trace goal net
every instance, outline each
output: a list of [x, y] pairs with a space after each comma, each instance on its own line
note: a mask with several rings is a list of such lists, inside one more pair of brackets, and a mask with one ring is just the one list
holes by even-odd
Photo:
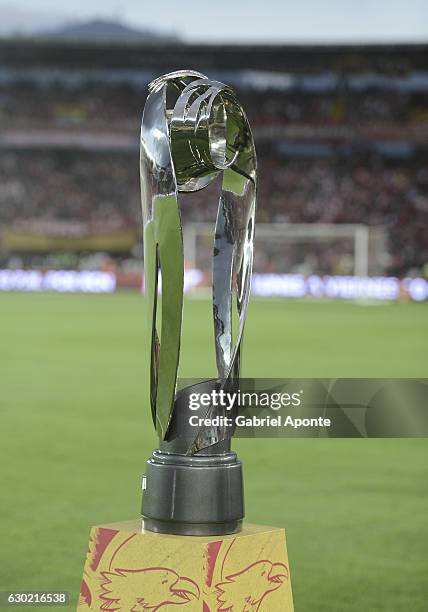
[[[256, 224], [254, 251], [254, 273], [265, 274], [340, 275], [364, 277], [382, 275], [388, 263], [385, 228], [379, 227], [371, 227], [361, 224], [295, 224], [280, 223], [276, 224]], [[187, 269], [197, 270], [205, 274], [210, 274], [212, 262], [213, 236], [213, 225], [205, 223], [192, 223], [186, 225], [184, 233], [184, 250]]]

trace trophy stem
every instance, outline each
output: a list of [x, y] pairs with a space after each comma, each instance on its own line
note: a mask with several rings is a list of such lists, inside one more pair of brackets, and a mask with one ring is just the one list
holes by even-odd
[[244, 513], [242, 467], [234, 452], [226, 452], [217, 455], [207, 454], [199, 454], [188, 456], [170, 453], [157, 450], [147, 462], [146, 487], [144, 492], [142, 509], [144, 529], [154, 532], [198, 536], [231, 534], [241, 531]]

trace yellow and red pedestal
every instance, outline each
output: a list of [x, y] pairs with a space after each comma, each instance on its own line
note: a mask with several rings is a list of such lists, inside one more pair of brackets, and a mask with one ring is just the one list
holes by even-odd
[[142, 519], [94, 527], [91, 531], [88, 550], [77, 610], [141, 612], [150, 611], [172, 612], [180, 610], [187, 612], [294, 612], [289, 569], [284, 529], [246, 524], [241, 532], [233, 535], [200, 537], [157, 534], [142, 529]]

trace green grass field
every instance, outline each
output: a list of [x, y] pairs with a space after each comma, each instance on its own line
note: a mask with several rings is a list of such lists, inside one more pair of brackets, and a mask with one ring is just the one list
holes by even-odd
[[[156, 444], [144, 390], [144, 319], [141, 295], [77, 296], [8, 294], [0, 296], [1, 447], [0, 560], [0, 589], [52, 589], [78, 592], [90, 525], [137, 517], [140, 504], [140, 479], [146, 459]], [[428, 610], [428, 440], [381, 440], [273, 439], [236, 441], [235, 446], [245, 466], [247, 520], [286, 527], [296, 612], [420, 612]], [[253, 300], [250, 306], [244, 348], [244, 375], [290, 377], [427, 377], [427, 307], [423, 304], [365, 306], [346, 303]], [[189, 377], [211, 376], [215, 371], [210, 308], [206, 300], [185, 303], [185, 324], [181, 375]]]

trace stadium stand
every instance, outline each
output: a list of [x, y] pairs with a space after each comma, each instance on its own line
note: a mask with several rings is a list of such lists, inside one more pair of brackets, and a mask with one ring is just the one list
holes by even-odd
[[[260, 162], [259, 223], [362, 223], [386, 228], [389, 238], [385, 272], [400, 276], [427, 271], [428, 170], [426, 154], [428, 129], [426, 50], [424, 46], [252, 48], [250, 53], [244, 47], [130, 46], [116, 47], [114, 53], [101, 46], [21, 42], [1, 42], [0, 47], [0, 222], [4, 236], [0, 240], [1, 265], [12, 266], [18, 257], [23, 266], [39, 265], [44, 256], [52, 258], [52, 251], [65, 252], [105, 251], [119, 262], [138, 254], [141, 237], [138, 165], [138, 131], [147, 83], [160, 73], [189, 64], [231, 84], [237, 89], [254, 129]], [[216, 205], [207, 206], [205, 194], [196, 194], [182, 215], [194, 221], [213, 221]], [[330, 273], [329, 253], [317, 259], [318, 272]], [[272, 257], [258, 257], [259, 270], [272, 269]], [[62, 237], [64, 241], [33, 240], [34, 235]], [[69, 257], [70, 265], [76, 265], [76, 257]]]

